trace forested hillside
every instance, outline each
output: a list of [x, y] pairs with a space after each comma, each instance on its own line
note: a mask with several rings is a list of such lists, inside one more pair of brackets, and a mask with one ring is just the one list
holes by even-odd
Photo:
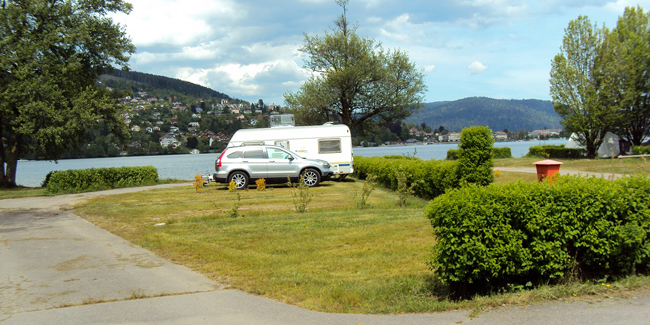
[[549, 128], [563, 128], [560, 124], [560, 117], [554, 110], [551, 101], [533, 100], [503, 100], [480, 97], [472, 97], [450, 102], [437, 102], [429, 103], [406, 121], [418, 124], [423, 122], [432, 127], [444, 126], [449, 131], [459, 131], [463, 128], [475, 125], [488, 126], [494, 131], [500, 131], [507, 128], [509, 131], [530, 130]]
[[187, 96], [206, 100], [213, 99], [232, 99], [227, 95], [206, 87], [198, 85], [182, 80], [144, 73], [132, 71], [123, 71], [117, 70], [109, 75], [102, 75], [99, 80], [106, 86], [117, 89], [136, 91], [146, 91], [152, 94], [158, 95], [158, 93], [165, 94], [172, 94], [183, 97]]

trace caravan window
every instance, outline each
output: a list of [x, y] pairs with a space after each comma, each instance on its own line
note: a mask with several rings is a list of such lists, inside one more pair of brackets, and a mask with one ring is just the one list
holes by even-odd
[[319, 154], [337, 153], [341, 153], [342, 152], [341, 147], [341, 140], [339, 139], [327, 139], [325, 140], [319, 140]]

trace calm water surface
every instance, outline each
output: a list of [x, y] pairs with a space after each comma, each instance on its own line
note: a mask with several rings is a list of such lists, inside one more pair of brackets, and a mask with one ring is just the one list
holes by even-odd
[[[17, 169], [17, 183], [22, 186], [39, 187], [49, 171], [108, 167], [137, 166], [153, 166], [157, 168], [160, 178], [171, 178], [189, 180], [193, 180], [196, 174], [210, 174], [214, 172], [214, 162], [219, 154], [209, 154], [189, 155], [146, 156], [60, 160], [56, 163], [47, 161], [19, 161]], [[433, 145], [423, 145], [390, 147], [358, 148], [353, 149], [355, 156], [409, 155], [418, 157], [425, 160], [434, 159], [445, 159], [448, 149], [457, 149], [457, 144], [437, 144]], [[551, 140], [549, 141], [537, 141], [505, 142], [495, 143], [495, 147], [510, 147], [514, 158], [521, 157], [527, 153], [530, 146], [545, 144], [565, 144], [567, 140]]]

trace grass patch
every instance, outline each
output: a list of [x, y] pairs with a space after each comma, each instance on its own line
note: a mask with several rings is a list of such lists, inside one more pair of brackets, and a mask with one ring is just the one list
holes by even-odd
[[[650, 277], [634, 277], [605, 286], [600, 284], [575, 284], [485, 296], [463, 301], [450, 301], [427, 264], [435, 240], [428, 219], [423, 216], [423, 209], [427, 202], [417, 198], [408, 198], [405, 206], [401, 207], [397, 193], [379, 188], [371, 193], [365, 209], [358, 209], [354, 194], [362, 192], [363, 182], [349, 179], [343, 182], [327, 182], [309, 191], [314, 196], [305, 213], [295, 213], [290, 188], [285, 185], [270, 186], [264, 191], [249, 190], [238, 192], [241, 198], [239, 210], [244, 217], [230, 219], [227, 215], [237, 201], [236, 193], [229, 192], [225, 185], [211, 185], [198, 193], [190, 186], [111, 196], [110, 200], [95, 198], [75, 207], [74, 212], [95, 224], [177, 263], [185, 265], [231, 287], [317, 311], [351, 313], [407, 313], [440, 311], [456, 309], [472, 309], [477, 312], [492, 306], [534, 303], [547, 300], [622, 295], [630, 291], [650, 287]], [[519, 173], [503, 173], [500, 178], [509, 175], [517, 179]], [[155, 227], [159, 222], [166, 225]]]
[[42, 196], [55, 195], [48, 192], [45, 188], [39, 187], [33, 187], [35, 188], [27, 187], [23, 187], [19, 186], [12, 188], [0, 188], [0, 199], [6, 199], [28, 197], [33, 197]]
[[[533, 173], [511, 172], [505, 171], [499, 171], [499, 176], [494, 178], [494, 183], [498, 184], [502, 184], [519, 181], [530, 182], [538, 182], [537, 174]], [[496, 167], [495, 170], [499, 170]]]
[[[646, 175], [650, 174], [650, 163], [642, 158], [627, 158], [623, 159], [613, 158], [604, 158], [600, 159], [553, 159], [564, 163], [560, 169], [576, 170], [599, 173], [608, 174], [614, 173], [619, 174], [642, 174]], [[532, 157], [523, 157], [521, 158], [494, 159], [494, 167], [498, 169], [498, 167], [535, 167], [532, 163], [546, 158]]]
[[[7, 199], [18, 198], [31, 197], [46, 196], [61, 195], [62, 193], [54, 193], [49, 192], [46, 188], [42, 187], [25, 187], [20, 186], [12, 188], [0, 188], [0, 199]], [[184, 180], [172, 179], [166, 178], [168, 179], [162, 179], [157, 182], [153, 184], [146, 184], [141, 186], [146, 186], [168, 184], [174, 184], [187, 183], [188, 181]], [[109, 190], [113, 188], [106, 188], [97, 190]], [[81, 192], [69, 192], [72, 193], [83, 193]], [[64, 193], [62, 194], [70, 194], [68, 193]]]

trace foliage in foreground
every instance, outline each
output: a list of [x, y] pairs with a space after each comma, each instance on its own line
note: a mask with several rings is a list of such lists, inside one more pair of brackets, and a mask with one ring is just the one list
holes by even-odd
[[579, 279], [607, 281], [607, 279], [647, 272], [650, 265], [650, 203], [647, 199], [650, 194], [650, 179], [637, 176], [610, 181], [601, 178], [561, 177], [552, 185], [545, 183], [525, 183], [495, 184], [488, 187], [469, 186], [449, 192], [430, 202], [425, 214], [430, 218], [437, 239], [431, 263], [441, 281], [457, 296], [466, 296], [478, 292], [497, 291], [519, 286], [533, 286]]
[[529, 157], [537, 157], [559, 159], [578, 159], [582, 158], [586, 156], [586, 150], [582, 148], [567, 148], [563, 145], [541, 145], [539, 146], [531, 146], [526, 156]]
[[119, 115], [123, 108], [115, 104], [106, 91], [95, 87], [96, 80], [99, 75], [116, 67], [127, 67], [128, 56], [136, 50], [124, 29], [109, 18], [112, 14], [129, 13], [133, 6], [121, 0], [96, 1], [92, 0], [60, 1], [33, 0], [29, 1], [4, 1], [0, 10], [0, 101], [0, 132], [3, 139], [0, 143], [0, 186], [15, 186], [18, 158], [32, 151], [40, 157], [56, 160], [70, 147], [80, 147], [85, 140], [85, 131], [103, 120], [106, 126], [120, 139], [128, 138], [128, 128]]
[[[494, 147], [492, 148], [493, 158], [496, 159], [502, 159], [513, 158], [512, 155], [511, 149], [508, 147]], [[446, 160], [458, 160], [460, 152], [460, 150], [456, 149], [449, 149], [447, 152]]]
[[402, 158], [392, 157], [388, 159], [383, 157], [369, 157], [355, 156], [354, 159], [355, 168], [354, 175], [360, 179], [365, 179], [370, 175], [375, 175], [377, 183], [387, 188], [394, 190], [398, 190], [398, 174], [402, 172], [406, 179], [405, 186], [412, 189], [414, 195], [424, 198], [433, 198], [444, 193], [446, 190], [458, 187], [457, 163], [450, 161], [440, 161], [432, 160], [424, 161], [418, 158]]
[[56, 171], [50, 173], [46, 179], [46, 186], [49, 193], [69, 193], [108, 189], [126, 187], [156, 184], [159, 181], [157, 169], [151, 166], [145, 166], [141, 167], [98, 168], [76, 170]]

